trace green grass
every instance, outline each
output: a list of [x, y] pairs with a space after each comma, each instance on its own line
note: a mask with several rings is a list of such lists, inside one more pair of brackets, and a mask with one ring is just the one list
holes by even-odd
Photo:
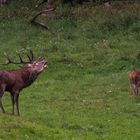
[[[28, 21], [36, 12], [32, 7], [34, 3], [29, 3], [25, 1], [21, 4], [20, 0], [17, 4], [13, 1], [9, 6], [1, 7], [0, 12], [0, 63], [4, 62], [3, 52], [7, 52], [13, 59], [18, 59], [15, 52], [22, 48], [31, 48], [37, 57], [43, 55], [48, 61], [49, 68], [41, 74], [34, 84], [21, 92], [20, 99], [20, 108], [21, 116], [19, 117], [0, 113], [0, 140], [24, 139], [35, 140], [110, 140], [116, 140], [120, 139], [127, 140], [140, 140], [140, 97], [130, 97], [129, 90], [128, 73], [134, 68], [140, 69], [140, 50], [139, 46], [140, 42], [140, 11], [139, 2], [132, 4], [126, 3], [124, 6], [122, 3], [114, 2], [110, 11], [102, 6], [94, 7], [88, 5], [84, 6], [77, 6], [68, 10], [68, 4], [63, 10], [61, 6], [57, 8], [57, 12], [46, 18], [40, 18], [52, 28], [56, 35], [53, 35], [49, 32], [39, 27], [32, 26]], [[4, 93], [3, 102], [6, 112], [11, 112], [11, 102], [9, 93]], [[0, 66], [3, 69], [16, 69], [18, 66]], [[22, 5], [23, 10], [19, 7]], [[18, 17], [15, 13], [19, 13]], [[62, 18], [57, 19], [59, 16]]]

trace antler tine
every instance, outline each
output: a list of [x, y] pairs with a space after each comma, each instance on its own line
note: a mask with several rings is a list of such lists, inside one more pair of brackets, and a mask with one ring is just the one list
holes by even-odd
[[30, 57], [31, 61], [34, 59], [34, 55], [32, 50], [30, 48], [29, 52], [30, 50], [31, 59]]
[[28, 54], [26, 54], [29, 60], [29, 62], [33, 61], [33, 54], [32, 50], [28, 49], [26, 50], [28, 50], [30, 54], [26, 53]]
[[6, 52], [4, 52], [4, 56], [8, 59], [7, 60], [5, 64], [6, 65], [11, 64], [9, 63], [13, 63], [12, 62], [8, 56]]
[[30, 53], [33, 61], [34, 58], [34, 55], [32, 50], [30, 50]]
[[23, 60], [19, 52], [17, 51], [16, 51], [18, 56], [20, 59], [20, 63], [24, 63], [22, 64], [29, 63], [24, 61]]
[[16, 52], [20, 59], [20, 62], [24, 64], [29, 63], [31, 61], [29, 56], [30, 55], [26, 54], [29, 59], [29, 61], [24, 61], [21, 56], [20, 53], [25, 53], [25, 49], [20, 49], [22, 50], [16, 51]]
[[7, 65], [12, 63], [15, 64], [22, 64], [19, 62], [15, 62], [10, 59], [6, 52], [4, 52], [4, 56], [7, 58], [7, 62], [4, 64]]
[[[30, 50], [30, 55], [27, 54], [28, 59], [29, 58], [29, 61], [25, 61], [22, 58], [20, 54], [20, 52], [17, 51], [16, 52], [20, 60], [20, 62], [15, 62], [10, 59], [10, 57], [7, 54], [6, 52], [4, 52], [4, 55], [6, 57], [7, 60], [6, 63], [2, 65], [8, 65], [8, 64], [27, 64], [27, 63], [30, 63], [31, 61], [33, 61], [34, 56], [32, 50]], [[31, 55], [31, 56], [30, 56]]]
[[28, 54], [27, 55], [27, 56], [30, 62], [32, 61], [32, 60]]

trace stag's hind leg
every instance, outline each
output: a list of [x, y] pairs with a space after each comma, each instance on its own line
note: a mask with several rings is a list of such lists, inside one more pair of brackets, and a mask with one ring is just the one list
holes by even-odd
[[6, 87], [2, 86], [0, 88], [0, 105], [2, 112], [2, 113], [6, 113], [5, 112], [2, 102], [2, 97], [4, 93], [5, 88]]
[[2, 101], [2, 94], [0, 92], [0, 106], [3, 114], [4, 112], [5, 114], [4, 106], [3, 108]]
[[134, 83], [132, 86], [133, 95], [136, 95], [137, 93], [136, 85]]
[[134, 82], [130, 79], [130, 95], [136, 95], [136, 86]]
[[130, 79], [130, 95], [132, 95], [137, 96], [138, 94], [138, 90], [140, 83], [132, 79]]
[[136, 96], [138, 96], [139, 90], [140, 82], [137, 82], [136, 89]]

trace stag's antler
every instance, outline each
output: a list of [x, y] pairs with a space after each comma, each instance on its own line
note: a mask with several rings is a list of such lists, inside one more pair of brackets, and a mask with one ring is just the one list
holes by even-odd
[[[6, 57], [7, 60], [5, 64], [2, 65], [8, 65], [8, 64], [26, 64], [32, 62], [34, 58], [34, 56], [32, 50], [29, 50], [30, 53], [30, 55], [29, 54], [27, 54], [27, 57], [28, 57], [29, 61], [25, 61], [22, 58], [19, 52], [17, 52], [18, 57], [19, 57], [20, 61], [19, 62], [16, 62], [10, 59], [10, 57], [7, 55], [7, 53], [4, 53], [4, 55]], [[31, 55], [31, 56], [30, 55]]]
[[26, 54], [30, 62], [33, 61], [34, 57], [33, 51], [31, 50], [29, 50], [30, 54], [31, 55], [27, 54]]
[[7, 54], [8, 53], [4, 53], [4, 55], [6, 58], [7, 59], [5, 64], [3, 65], [14, 64], [21, 64], [22, 62], [22, 57], [21, 60], [20, 58], [21, 62], [15, 62], [11, 60]]

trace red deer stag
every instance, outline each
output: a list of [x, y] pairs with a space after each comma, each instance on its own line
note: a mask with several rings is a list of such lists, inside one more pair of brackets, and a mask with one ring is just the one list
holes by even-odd
[[133, 70], [133, 71], [129, 73], [130, 89], [130, 94], [132, 95], [136, 95], [137, 97], [138, 93], [138, 89], [140, 86], [140, 71]]
[[41, 72], [46, 68], [47, 68], [47, 63], [44, 58], [39, 58], [38, 60], [34, 60], [34, 56], [32, 51], [30, 49], [30, 55], [27, 54], [29, 61], [24, 61], [19, 53], [18, 54], [20, 60], [19, 62], [15, 62], [10, 59], [7, 54], [5, 54], [7, 61], [6, 65], [9, 64], [20, 64], [24, 65], [19, 69], [13, 70], [0, 70], [0, 106], [3, 113], [5, 113], [4, 106], [3, 108], [2, 101], [2, 97], [4, 93], [4, 91], [6, 91], [10, 92], [12, 101], [12, 114], [14, 114], [14, 105], [16, 104], [17, 115], [20, 115], [19, 110], [19, 104], [18, 100], [19, 98], [19, 94], [22, 89], [27, 87], [31, 85], [36, 79]]

